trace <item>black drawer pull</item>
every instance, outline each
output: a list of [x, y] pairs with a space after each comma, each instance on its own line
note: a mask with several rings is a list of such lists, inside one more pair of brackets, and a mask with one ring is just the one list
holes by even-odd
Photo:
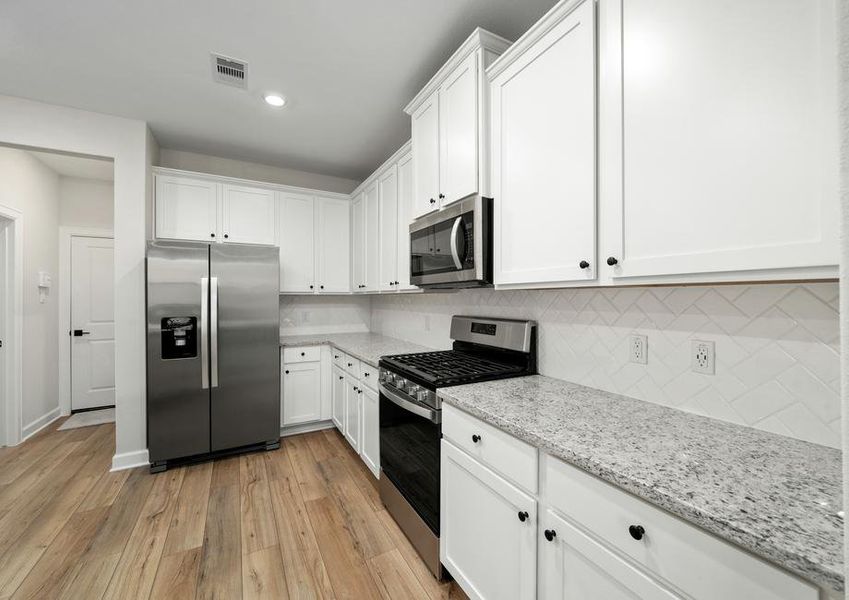
[[474, 434], [473, 433], [472, 438], [473, 443], [478, 443], [481, 439], [480, 435]]
[[522, 511], [518, 512], [518, 517], [521, 522], [525, 522], [529, 517], [529, 513], [525, 511]]
[[630, 525], [629, 528], [629, 533], [633, 539], [638, 541], [642, 539], [645, 534], [645, 530], [643, 526], [639, 525]]
[[556, 536], [556, 531], [554, 530], [548, 530], [548, 529], [544, 531], [544, 536], [546, 540], [550, 542], [553, 541]]

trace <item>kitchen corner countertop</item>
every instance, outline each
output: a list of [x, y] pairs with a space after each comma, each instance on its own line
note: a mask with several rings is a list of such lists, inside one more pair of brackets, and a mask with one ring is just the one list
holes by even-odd
[[361, 333], [333, 333], [302, 335], [280, 336], [280, 346], [305, 346], [325, 344], [330, 344], [342, 351], [377, 368], [379, 359], [383, 356], [408, 353], [425, 352], [433, 349], [394, 338], [368, 332]]
[[814, 583], [835, 591], [844, 590], [843, 561], [843, 519], [837, 514], [842, 508], [841, 451], [725, 422], [539, 375], [439, 389], [443, 400], [559, 458], [597, 476]]

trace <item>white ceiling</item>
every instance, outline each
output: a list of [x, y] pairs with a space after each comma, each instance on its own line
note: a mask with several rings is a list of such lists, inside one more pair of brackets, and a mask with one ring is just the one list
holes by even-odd
[[113, 181], [113, 163], [110, 159], [90, 158], [73, 155], [39, 151], [30, 151], [31, 154], [48, 167], [62, 176], [109, 181]]
[[[477, 25], [514, 40], [554, 4], [554, 0], [254, 0], [238, 2], [221, 0], [76, 0], [68, 2], [37, 0], [4, 0], [0, 12], [0, 93], [146, 120], [161, 146], [358, 179], [364, 178], [410, 136], [409, 120], [401, 110]], [[209, 53], [213, 51], [249, 62], [249, 89], [245, 91], [212, 82]], [[269, 90], [285, 94], [290, 105], [279, 111], [265, 105], [261, 96]]]

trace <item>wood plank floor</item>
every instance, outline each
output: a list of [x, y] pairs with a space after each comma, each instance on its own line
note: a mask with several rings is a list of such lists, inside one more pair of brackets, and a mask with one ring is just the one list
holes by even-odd
[[0, 599], [224, 599], [420, 599], [466, 598], [454, 583], [437, 583], [380, 502], [374, 478], [335, 429], [282, 439], [281, 450], [240, 456], [152, 475], [145, 469], [109, 473], [114, 447], [114, 423], [59, 432], [56, 424], [18, 447], [0, 449]]

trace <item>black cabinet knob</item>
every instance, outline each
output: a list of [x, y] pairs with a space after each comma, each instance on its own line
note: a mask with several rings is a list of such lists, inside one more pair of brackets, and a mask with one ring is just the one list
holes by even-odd
[[618, 260], [615, 257], [612, 256], [608, 257], [606, 261], [609, 266], [616, 266], [614, 265], [618, 264]]
[[211, 233], [210, 235], [213, 239], [215, 237], [215, 233]]
[[525, 511], [522, 511], [518, 512], [518, 517], [521, 522], [525, 522], [529, 517], [529, 513]]
[[639, 525], [630, 525], [629, 528], [629, 533], [633, 539], [638, 541], [642, 539], [645, 534], [645, 530], [643, 526]]
[[432, 198], [431, 197], [430, 202], [431, 204], [435, 204], [436, 200]]
[[472, 438], [473, 443], [478, 443], [481, 439], [480, 435], [474, 434], [473, 433]]
[[338, 359], [339, 357], [339, 355], [334, 355], [334, 359]]
[[229, 235], [225, 233], [224, 236], [225, 239], [228, 239], [229, 237]]
[[353, 366], [352, 363], [348, 362], [350, 363], [347, 363], [348, 368], [349, 367], [352, 367]]
[[324, 290], [322, 289], [324, 289], [324, 285], [320, 285], [320, 289]]
[[338, 376], [339, 381], [340, 380], [342, 380], [345, 378], [342, 376]]
[[310, 285], [309, 288], [309, 289], [313, 290], [311, 289], [314, 289], [314, 285]]
[[445, 197], [445, 195], [441, 193], [439, 195], [439, 199], [444, 199]]
[[305, 356], [305, 352], [301, 352], [300, 354], [302, 357]]
[[358, 390], [358, 387], [357, 386], [353, 386], [353, 390], [356, 391]]
[[553, 541], [556, 536], [556, 531], [554, 530], [550, 530], [546, 529], [544, 532], [544, 536], [546, 540], [550, 542]]
[[284, 372], [285, 374], [289, 374], [289, 370], [285, 370]]
[[400, 284], [398, 283], [400, 282], [396, 281], [394, 283], [396, 286]]
[[369, 377], [370, 375], [370, 373], [366, 372], [364, 374], [365, 377]]
[[358, 394], [362, 394], [362, 389], [358, 389]]
[[581, 260], [583, 261], [580, 261], [579, 266], [581, 269], [587, 269], [590, 265], [590, 263], [585, 260]]

